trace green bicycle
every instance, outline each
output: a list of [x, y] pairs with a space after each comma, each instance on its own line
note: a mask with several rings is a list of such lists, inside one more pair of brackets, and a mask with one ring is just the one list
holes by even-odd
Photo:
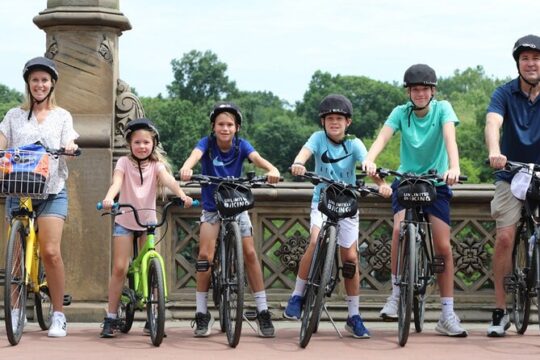
[[[168, 296], [166, 281], [164, 260], [156, 250], [155, 231], [166, 222], [167, 212], [172, 205], [183, 206], [183, 202], [180, 198], [176, 197], [163, 206], [163, 215], [160, 222], [156, 224], [142, 224], [137, 211], [131, 204], [123, 204], [115, 203], [110, 212], [102, 215], [117, 215], [125, 213], [121, 208], [129, 208], [128, 212], [132, 212], [138, 225], [146, 229], [146, 241], [140, 250], [138, 244], [142, 232], [136, 232], [133, 241], [133, 258], [128, 269], [127, 280], [128, 284], [122, 291], [118, 313], [118, 317], [114, 327], [123, 333], [129, 333], [133, 323], [135, 310], [143, 311], [146, 307], [147, 315], [147, 322], [153, 346], [160, 346], [164, 336], [165, 312], [165, 306]], [[102, 210], [103, 206], [100, 201], [97, 205], [97, 210]], [[192, 206], [199, 206], [199, 202], [194, 200]]]

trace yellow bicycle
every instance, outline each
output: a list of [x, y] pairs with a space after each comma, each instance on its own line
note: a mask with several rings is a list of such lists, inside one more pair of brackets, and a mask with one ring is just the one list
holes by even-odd
[[[51, 324], [53, 309], [48, 289], [44, 267], [40, 257], [37, 223], [37, 214], [33, 208], [32, 199], [47, 198], [46, 190], [49, 176], [36, 176], [31, 172], [22, 172], [14, 176], [8, 176], [4, 174], [0, 181], [0, 190], [3, 195], [7, 195], [19, 198], [19, 207], [11, 211], [10, 218], [10, 223], [7, 234], [8, 241], [7, 245], [4, 278], [4, 305], [6, 332], [10, 345], [17, 345], [21, 339], [26, 321], [27, 301], [29, 292], [33, 294], [36, 317], [41, 329], [46, 331]], [[45, 150], [35, 150], [9, 149], [2, 152], [2, 158], [9, 157], [11, 162], [26, 164], [32, 163], [34, 159], [51, 156], [56, 158], [60, 155], [79, 155], [80, 151], [74, 154], [66, 154], [62, 148], [58, 150], [41, 148]], [[69, 305], [71, 301], [70, 295], [64, 295], [64, 305]]]

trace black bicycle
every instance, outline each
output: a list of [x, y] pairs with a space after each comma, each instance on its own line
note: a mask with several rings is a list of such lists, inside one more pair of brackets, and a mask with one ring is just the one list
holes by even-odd
[[316, 185], [323, 183], [328, 185], [321, 192], [318, 209], [328, 217], [323, 223], [318, 236], [305, 287], [303, 310], [301, 318], [300, 345], [303, 349], [307, 346], [313, 333], [317, 332], [320, 319], [323, 309], [328, 314], [325, 304], [325, 298], [330, 296], [340, 280], [339, 275], [339, 269], [344, 277], [353, 277], [356, 270], [356, 264], [348, 263], [339, 266], [338, 245], [337, 240], [338, 220], [355, 216], [358, 210], [357, 200], [357, 194], [363, 197], [370, 193], [378, 194], [378, 189], [366, 186], [362, 180], [358, 180], [356, 185], [351, 185], [318, 175], [312, 172], [307, 172], [299, 177], [305, 179]]
[[217, 211], [221, 221], [219, 234], [212, 264], [208, 261], [197, 261], [196, 270], [204, 272], [212, 267], [212, 275], [211, 280], [213, 301], [219, 312], [220, 325], [221, 331], [226, 332], [229, 345], [234, 348], [238, 345], [240, 339], [244, 314], [245, 273], [242, 240], [237, 216], [254, 206], [254, 199], [251, 191], [251, 187], [272, 186], [267, 183], [267, 176], [255, 176], [255, 172], [249, 172], [246, 177], [222, 177], [203, 175], [192, 175], [189, 183], [198, 183], [202, 185], [216, 185], [214, 196], [216, 203]]
[[540, 315], [540, 307], [537, 300], [540, 299], [540, 183], [540, 164], [530, 164], [512, 161], [507, 161], [506, 168], [495, 172], [508, 172], [514, 174], [520, 171], [528, 172], [532, 179], [526, 194], [526, 198], [523, 203], [521, 217], [516, 229], [512, 258], [512, 273], [504, 278], [505, 291], [512, 296], [512, 316], [516, 331], [520, 334], [524, 334], [529, 324], [531, 299], [536, 298], [539, 317]]
[[[398, 341], [400, 346], [405, 346], [409, 335], [411, 319], [413, 313], [416, 332], [422, 332], [425, 314], [425, 306], [428, 288], [435, 282], [435, 274], [444, 272], [445, 266], [443, 257], [435, 255], [430, 221], [425, 216], [422, 207], [432, 204], [436, 199], [437, 191], [434, 183], [444, 181], [435, 171], [425, 174], [418, 175], [410, 173], [403, 173], [386, 169], [379, 169], [379, 176], [383, 178], [390, 175], [398, 177], [400, 181], [397, 190], [397, 197], [399, 204], [405, 208], [405, 217], [400, 226], [397, 263], [397, 284], [400, 288], [400, 294], [398, 306]], [[460, 176], [458, 181], [467, 181], [467, 176]]]

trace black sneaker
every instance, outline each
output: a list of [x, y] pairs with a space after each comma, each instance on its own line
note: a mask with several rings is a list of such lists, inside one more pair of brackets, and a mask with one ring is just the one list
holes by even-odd
[[192, 321], [191, 326], [192, 328], [196, 325], [194, 332], [194, 337], [205, 337], [209, 336], [211, 332], [211, 328], [214, 322], [214, 319], [210, 311], [205, 314], [198, 312], [195, 315], [195, 319]]
[[264, 310], [262, 311], [257, 313], [257, 316], [256, 321], [259, 327], [259, 329], [258, 333], [260, 337], [274, 337], [275, 335], [275, 330], [271, 320], [271, 315], [269, 311], [268, 310]]
[[109, 318], [110, 317], [105, 317], [102, 326], [102, 330], [100, 336], [102, 338], [111, 338], [115, 336], [114, 332], [115, 328], [115, 319]]

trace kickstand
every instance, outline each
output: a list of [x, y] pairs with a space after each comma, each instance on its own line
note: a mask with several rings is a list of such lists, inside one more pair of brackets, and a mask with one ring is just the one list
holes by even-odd
[[323, 309], [334, 328], [337, 333], [339, 337], [339, 338], [343, 338], [342, 334], [341, 333], [337, 327], [333, 319], [330, 315], [327, 309], [326, 304], [323, 304]]
[[244, 321], [247, 322], [247, 323], [252, 329], [255, 333], [258, 333], [258, 331], [253, 325], [246, 314], [244, 312], [243, 317]]

